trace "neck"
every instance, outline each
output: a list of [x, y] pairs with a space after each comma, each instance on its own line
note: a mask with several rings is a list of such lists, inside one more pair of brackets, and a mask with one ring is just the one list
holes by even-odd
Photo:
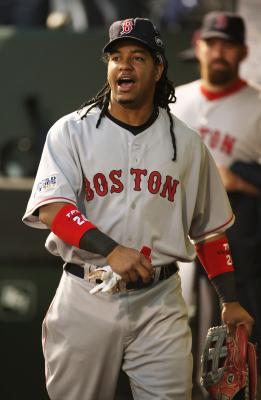
[[132, 108], [130, 104], [126, 104], [124, 105], [117, 103], [110, 102], [108, 109], [110, 113], [112, 116], [120, 121], [129, 125], [135, 126], [139, 126], [145, 123], [150, 117], [153, 111], [154, 106], [151, 104], [146, 105], [139, 108], [135, 107], [136, 108]]
[[216, 100], [226, 96], [231, 95], [237, 92], [247, 85], [247, 82], [239, 78], [236, 80], [228, 86], [222, 88], [224, 89], [218, 91], [214, 91], [211, 87], [210, 89], [205, 86], [203, 81], [201, 81], [200, 89], [202, 94], [209, 100]]
[[218, 84], [213, 84], [207, 79], [202, 78], [201, 81], [201, 86], [206, 90], [210, 92], [216, 93], [223, 92], [232, 87], [240, 80], [239, 76], [236, 76], [234, 79], [225, 84], [217, 85]]

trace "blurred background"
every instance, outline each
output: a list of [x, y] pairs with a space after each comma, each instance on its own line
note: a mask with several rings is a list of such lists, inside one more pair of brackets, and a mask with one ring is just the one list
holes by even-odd
[[[45, 389], [43, 357], [41, 347], [41, 324], [53, 296], [62, 272], [61, 261], [48, 254], [43, 245], [48, 232], [30, 229], [22, 224], [21, 218], [25, 210], [47, 131], [58, 118], [78, 108], [81, 103], [90, 98], [102, 87], [105, 80], [105, 67], [101, 60], [101, 51], [108, 38], [108, 27], [113, 20], [139, 16], [148, 17], [160, 28], [166, 45], [169, 64], [169, 77], [178, 85], [195, 79], [199, 76], [193, 50], [193, 41], [204, 14], [212, 10], [224, 10], [237, 11], [245, 18], [248, 34], [247, 40], [250, 50], [249, 56], [242, 66], [242, 76], [261, 85], [261, 4], [259, 0], [79, 0], [0, 0], [0, 214], [1, 225], [0, 256], [0, 400], [48, 400]], [[117, 399], [131, 399], [125, 376], [120, 376]]]

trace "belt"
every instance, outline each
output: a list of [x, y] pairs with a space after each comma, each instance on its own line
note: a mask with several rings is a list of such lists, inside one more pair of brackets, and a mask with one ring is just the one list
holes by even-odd
[[[152, 285], [154, 283], [168, 279], [169, 277], [173, 275], [178, 271], [178, 267], [175, 261], [167, 265], [157, 266], [156, 269], [160, 268], [160, 272], [157, 280], [153, 279], [150, 282], [144, 283], [140, 277], [138, 279], [136, 282], [130, 282], [126, 283], [126, 290], [135, 290], [145, 288]], [[84, 279], [85, 273], [84, 268], [77, 264], [69, 263], [67, 263], [64, 268], [66, 271], [80, 278]], [[101, 283], [101, 280], [97, 279], [95, 283]]]

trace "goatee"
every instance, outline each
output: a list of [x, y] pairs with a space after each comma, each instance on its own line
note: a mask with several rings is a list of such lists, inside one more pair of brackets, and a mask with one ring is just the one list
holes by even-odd
[[226, 69], [228, 70], [222, 70], [216, 71], [218, 70], [212, 71], [210, 69], [209, 74], [209, 80], [211, 84], [216, 85], [224, 85], [228, 83], [234, 79], [234, 75], [233, 71]]

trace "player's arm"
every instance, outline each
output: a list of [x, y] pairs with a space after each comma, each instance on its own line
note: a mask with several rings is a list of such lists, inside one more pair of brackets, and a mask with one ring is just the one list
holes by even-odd
[[114, 272], [118, 273], [126, 281], [136, 281], [140, 275], [144, 282], [150, 281], [153, 270], [151, 263], [146, 257], [137, 250], [123, 246], [118, 243], [101, 231], [79, 211], [76, 207], [71, 204], [60, 202], [56, 202], [39, 207], [39, 217], [40, 221], [50, 228], [52, 232], [56, 234], [61, 239], [68, 244], [93, 253], [99, 254], [107, 258], [108, 263]]
[[58, 202], [56, 203], [50, 203], [39, 208], [39, 220], [46, 225], [59, 237], [67, 243], [76, 247], [83, 248], [88, 251], [100, 254], [105, 257], [119, 244], [97, 229], [97, 227], [84, 217], [82, 213], [74, 206], [68, 203], [62, 202]]
[[260, 190], [258, 187], [244, 179], [229, 169], [219, 164], [218, 168], [222, 181], [227, 192], [241, 192], [250, 195], [260, 195]]
[[205, 240], [199, 242], [195, 244], [197, 255], [217, 293], [220, 299], [222, 306], [222, 321], [227, 324], [229, 330], [233, 330], [237, 325], [241, 323], [245, 325], [249, 333], [251, 332], [254, 321], [247, 311], [242, 307], [238, 301], [234, 272], [234, 268], [227, 238], [225, 234], [221, 233]]

